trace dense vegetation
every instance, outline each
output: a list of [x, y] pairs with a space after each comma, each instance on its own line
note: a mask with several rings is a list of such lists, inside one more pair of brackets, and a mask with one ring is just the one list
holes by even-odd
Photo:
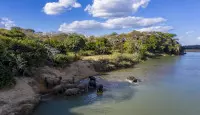
[[179, 55], [181, 52], [181, 46], [174, 37], [176, 36], [175, 34], [156, 32], [152, 32], [150, 33], [134, 31], [130, 33], [125, 34], [121, 34], [113, 33], [112, 34], [99, 37], [89, 36], [91, 37], [86, 37], [83, 35], [75, 34], [66, 34], [62, 33], [50, 34], [37, 33], [31, 29], [23, 29], [18, 27], [14, 27], [10, 30], [0, 29], [0, 88], [11, 85], [15, 82], [13, 76], [30, 76], [32, 67], [37, 67], [45, 65], [58, 66], [62, 66], [69, 63], [79, 59], [84, 56], [107, 55], [113, 56], [110, 62], [116, 62], [122, 65], [129, 65], [136, 61], [143, 60], [148, 57], [156, 54], [160, 54]]

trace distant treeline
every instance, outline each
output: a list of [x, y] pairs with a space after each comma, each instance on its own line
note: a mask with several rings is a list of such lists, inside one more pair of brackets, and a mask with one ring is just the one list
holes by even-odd
[[200, 45], [186, 45], [188, 46], [183, 46], [184, 49], [200, 49]]

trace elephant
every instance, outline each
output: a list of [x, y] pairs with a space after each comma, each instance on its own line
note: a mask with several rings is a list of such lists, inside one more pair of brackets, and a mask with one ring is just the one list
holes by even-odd
[[71, 96], [80, 94], [80, 92], [79, 88], [74, 88], [70, 89], [67, 89], [64, 94], [66, 96]]
[[89, 80], [90, 79], [88, 84], [88, 88], [96, 88], [97, 84], [96, 86], [96, 78], [92, 76], [89, 76]]
[[66, 89], [77, 88], [77, 85], [75, 84], [63, 84], [63, 88]]
[[53, 94], [57, 94], [55, 95], [59, 94], [62, 94], [65, 90], [63, 86], [64, 85], [59, 85], [55, 86], [52, 90]]
[[103, 85], [101, 83], [99, 86], [98, 84], [97, 93], [103, 93]]
[[92, 80], [90, 80], [89, 83], [88, 88], [94, 88], [95, 89], [97, 85], [96, 86], [96, 81]]
[[93, 76], [89, 76], [90, 81], [96, 81], [96, 78]]

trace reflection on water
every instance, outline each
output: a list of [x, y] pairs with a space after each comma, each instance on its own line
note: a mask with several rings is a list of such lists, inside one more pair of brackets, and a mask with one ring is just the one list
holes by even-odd
[[[79, 97], [64, 99], [58, 99], [51, 101], [43, 102], [36, 110], [35, 115], [124, 115], [177, 115], [200, 115], [200, 64], [198, 64], [200, 61], [200, 53], [188, 53], [187, 55], [179, 57], [163, 57], [159, 59], [153, 59], [145, 62], [138, 65], [133, 69], [129, 69], [111, 72], [106, 75], [102, 76], [102, 77], [111, 81], [110, 83], [105, 83], [108, 90], [102, 96], [98, 96], [94, 93], [89, 93], [91, 94]], [[142, 78], [143, 82], [137, 86], [134, 86], [128, 83], [122, 81], [127, 77], [132, 75]]]

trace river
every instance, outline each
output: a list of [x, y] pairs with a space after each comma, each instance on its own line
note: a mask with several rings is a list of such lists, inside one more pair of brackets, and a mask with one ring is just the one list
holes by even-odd
[[[102, 96], [98, 96], [94, 93], [92, 93], [79, 97], [63, 99], [56, 99], [52, 101], [42, 102], [35, 111], [34, 115], [199, 115], [200, 113], [200, 53], [196, 53], [190, 52], [183, 56], [166, 57], [162, 57], [155, 59], [151, 59], [135, 66], [134, 68], [111, 72], [104, 75], [102, 77], [110, 81], [107, 85], [108, 90]], [[127, 77], [131, 75], [133, 75], [142, 79], [141, 83], [137, 85], [133, 85], [122, 81]]]

